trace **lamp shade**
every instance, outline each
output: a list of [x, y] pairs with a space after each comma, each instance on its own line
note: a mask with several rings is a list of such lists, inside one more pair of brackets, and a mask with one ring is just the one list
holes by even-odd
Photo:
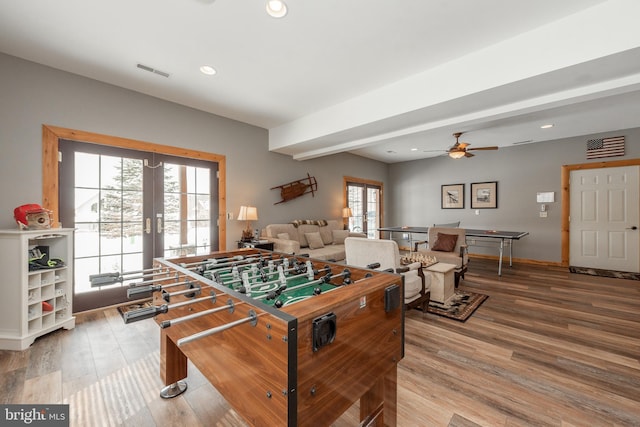
[[451, 158], [457, 159], [461, 158], [465, 156], [465, 152], [463, 151], [452, 151], [448, 153]]
[[347, 207], [346, 207], [342, 209], [342, 217], [345, 218], [349, 218], [353, 216], [351, 208]]
[[248, 221], [258, 220], [257, 208], [256, 207], [248, 206], [241, 206], [240, 209], [237, 219], [239, 220], [243, 220]]

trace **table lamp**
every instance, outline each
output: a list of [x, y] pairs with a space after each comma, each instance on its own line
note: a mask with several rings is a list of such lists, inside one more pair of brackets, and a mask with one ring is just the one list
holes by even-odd
[[246, 221], [246, 227], [242, 233], [242, 241], [251, 241], [253, 238], [253, 233], [251, 228], [250, 221], [254, 220], [258, 220], [257, 209], [256, 207], [248, 206], [241, 206], [237, 219], [242, 221]]
[[342, 217], [346, 219], [347, 223], [343, 226], [345, 226], [345, 229], [349, 229], [349, 218], [353, 216], [352, 211], [353, 210], [349, 207], [346, 207], [342, 209]]

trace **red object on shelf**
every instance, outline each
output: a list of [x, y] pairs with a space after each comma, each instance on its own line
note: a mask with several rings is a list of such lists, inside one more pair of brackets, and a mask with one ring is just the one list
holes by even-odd
[[53, 306], [49, 303], [45, 301], [42, 302], [42, 307], [43, 311], [53, 311]]

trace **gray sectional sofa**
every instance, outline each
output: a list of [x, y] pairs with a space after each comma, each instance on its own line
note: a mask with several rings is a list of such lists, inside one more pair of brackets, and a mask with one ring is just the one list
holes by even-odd
[[312, 258], [324, 260], [343, 261], [345, 256], [344, 238], [349, 237], [367, 237], [362, 233], [350, 232], [344, 229], [342, 221], [338, 220], [298, 220], [285, 224], [269, 224], [263, 229], [261, 238], [274, 243], [274, 251], [292, 254], [307, 254]]

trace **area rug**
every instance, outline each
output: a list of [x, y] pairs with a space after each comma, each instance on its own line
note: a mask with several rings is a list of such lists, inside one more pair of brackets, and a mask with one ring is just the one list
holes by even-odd
[[428, 312], [463, 322], [467, 320], [475, 311], [488, 297], [487, 295], [456, 289], [453, 297], [446, 303], [440, 303], [432, 300], [429, 304]]
[[624, 279], [635, 280], [640, 280], [640, 273], [626, 272], [610, 270], [600, 269], [581, 267], [576, 267], [570, 266], [569, 269], [571, 273], [583, 274], [595, 276], [607, 277]]
[[153, 301], [149, 300], [147, 301], [143, 301], [139, 303], [118, 306], [117, 309], [120, 314], [120, 315], [124, 317], [125, 313], [132, 310], [137, 310], [148, 307], [152, 306], [152, 302]]

